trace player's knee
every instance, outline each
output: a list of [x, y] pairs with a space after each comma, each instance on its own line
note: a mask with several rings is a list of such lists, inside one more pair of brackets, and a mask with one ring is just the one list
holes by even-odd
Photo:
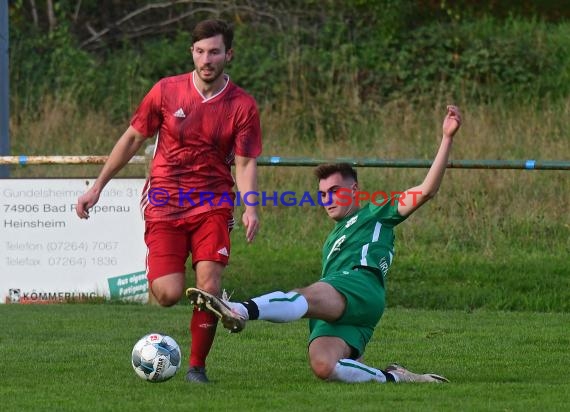
[[181, 296], [177, 291], [165, 290], [160, 290], [158, 291], [153, 291], [154, 296], [159, 305], [166, 307], [172, 306], [176, 304], [180, 300]]
[[312, 358], [310, 361], [310, 365], [312, 370], [316, 377], [321, 378], [319, 379], [325, 380], [329, 379], [333, 372], [336, 364], [336, 362], [332, 362], [327, 359], [321, 358]]

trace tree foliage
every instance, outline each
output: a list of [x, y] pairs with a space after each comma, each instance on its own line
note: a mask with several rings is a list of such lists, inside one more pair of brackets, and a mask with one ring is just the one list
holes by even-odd
[[535, 18], [551, 21], [561, 21], [570, 17], [570, 7], [561, 7], [560, 0], [380, 0], [179, 0], [150, 1], [145, 0], [14, 0], [10, 2], [12, 23], [20, 30], [35, 30], [40, 33], [52, 32], [61, 24], [65, 25], [76, 38], [81, 47], [89, 49], [186, 30], [202, 18], [215, 16], [231, 20], [238, 24], [268, 24], [280, 30], [295, 25], [311, 25], [317, 28], [334, 19], [359, 28], [372, 27], [390, 32], [412, 28], [434, 21], [456, 20], [489, 16], [501, 19], [511, 17]]
[[93, 107], [103, 107], [118, 118], [127, 116], [154, 81], [162, 77], [190, 70], [192, 64], [188, 50], [190, 29], [200, 19], [216, 17], [231, 21], [236, 28], [235, 61], [229, 68], [233, 79], [253, 94], [261, 104], [292, 111], [308, 129], [322, 117], [332, 130], [343, 130], [343, 125], [334, 120], [340, 112], [349, 119], [353, 109], [362, 104], [378, 105], [390, 100], [434, 95], [444, 88], [453, 97], [490, 101], [498, 97], [520, 98], [524, 96], [566, 96], [570, 87], [569, 71], [559, 69], [570, 65], [569, 25], [563, 23], [570, 13], [570, 8], [555, 7], [555, 1], [437, 0], [167, 0], [163, 1], [85, 0], [14, 0], [10, 4], [12, 102], [16, 111], [30, 109], [45, 95], [73, 95], [76, 100]]

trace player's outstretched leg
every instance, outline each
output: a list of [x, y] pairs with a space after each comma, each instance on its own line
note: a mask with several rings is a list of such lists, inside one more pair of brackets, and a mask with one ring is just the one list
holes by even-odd
[[442, 376], [430, 373], [426, 374], [417, 374], [412, 372], [408, 370], [402, 366], [394, 363], [386, 367], [385, 371], [395, 376], [397, 382], [409, 382], [432, 383], [446, 383], [450, 381]]
[[187, 288], [186, 295], [190, 301], [190, 303], [202, 310], [206, 310], [216, 315], [226, 329], [233, 333], [237, 333], [244, 329], [245, 325], [245, 319], [233, 311], [227, 303], [222, 299], [200, 289], [194, 288]]

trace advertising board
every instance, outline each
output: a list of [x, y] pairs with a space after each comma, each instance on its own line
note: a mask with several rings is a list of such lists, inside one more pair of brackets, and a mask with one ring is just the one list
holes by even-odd
[[79, 219], [75, 212], [77, 199], [94, 181], [89, 179], [1, 179], [0, 184], [0, 302], [5, 303], [41, 303], [102, 298], [112, 298], [145, 301], [148, 295], [148, 287], [145, 272], [146, 246], [143, 239], [144, 225], [139, 205], [144, 179], [112, 179], [102, 193], [99, 202], [90, 211], [90, 218], [86, 220]]

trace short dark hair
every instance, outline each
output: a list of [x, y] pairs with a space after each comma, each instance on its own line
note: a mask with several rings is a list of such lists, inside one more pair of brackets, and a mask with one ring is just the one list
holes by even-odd
[[358, 182], [357, 171], [348, 163], [331, 163], [327, 164], [323, 164], [318, 166], [314, 171], [315, 176], [319, 179], [319, 181], [327, 178], [335, 173], [340, 173], [343, 178], [353, 178], [355, 182]]
[[205, 20], [198, 23], [194, 28], [191, 34], [192, 44], [204, 39], [210, 38], [218, 35], [222, 35], [226, 51], [232, 48], [234, 34], [233, 29], [229, 24], [222, 20], [214, 19], [209, 20]]

